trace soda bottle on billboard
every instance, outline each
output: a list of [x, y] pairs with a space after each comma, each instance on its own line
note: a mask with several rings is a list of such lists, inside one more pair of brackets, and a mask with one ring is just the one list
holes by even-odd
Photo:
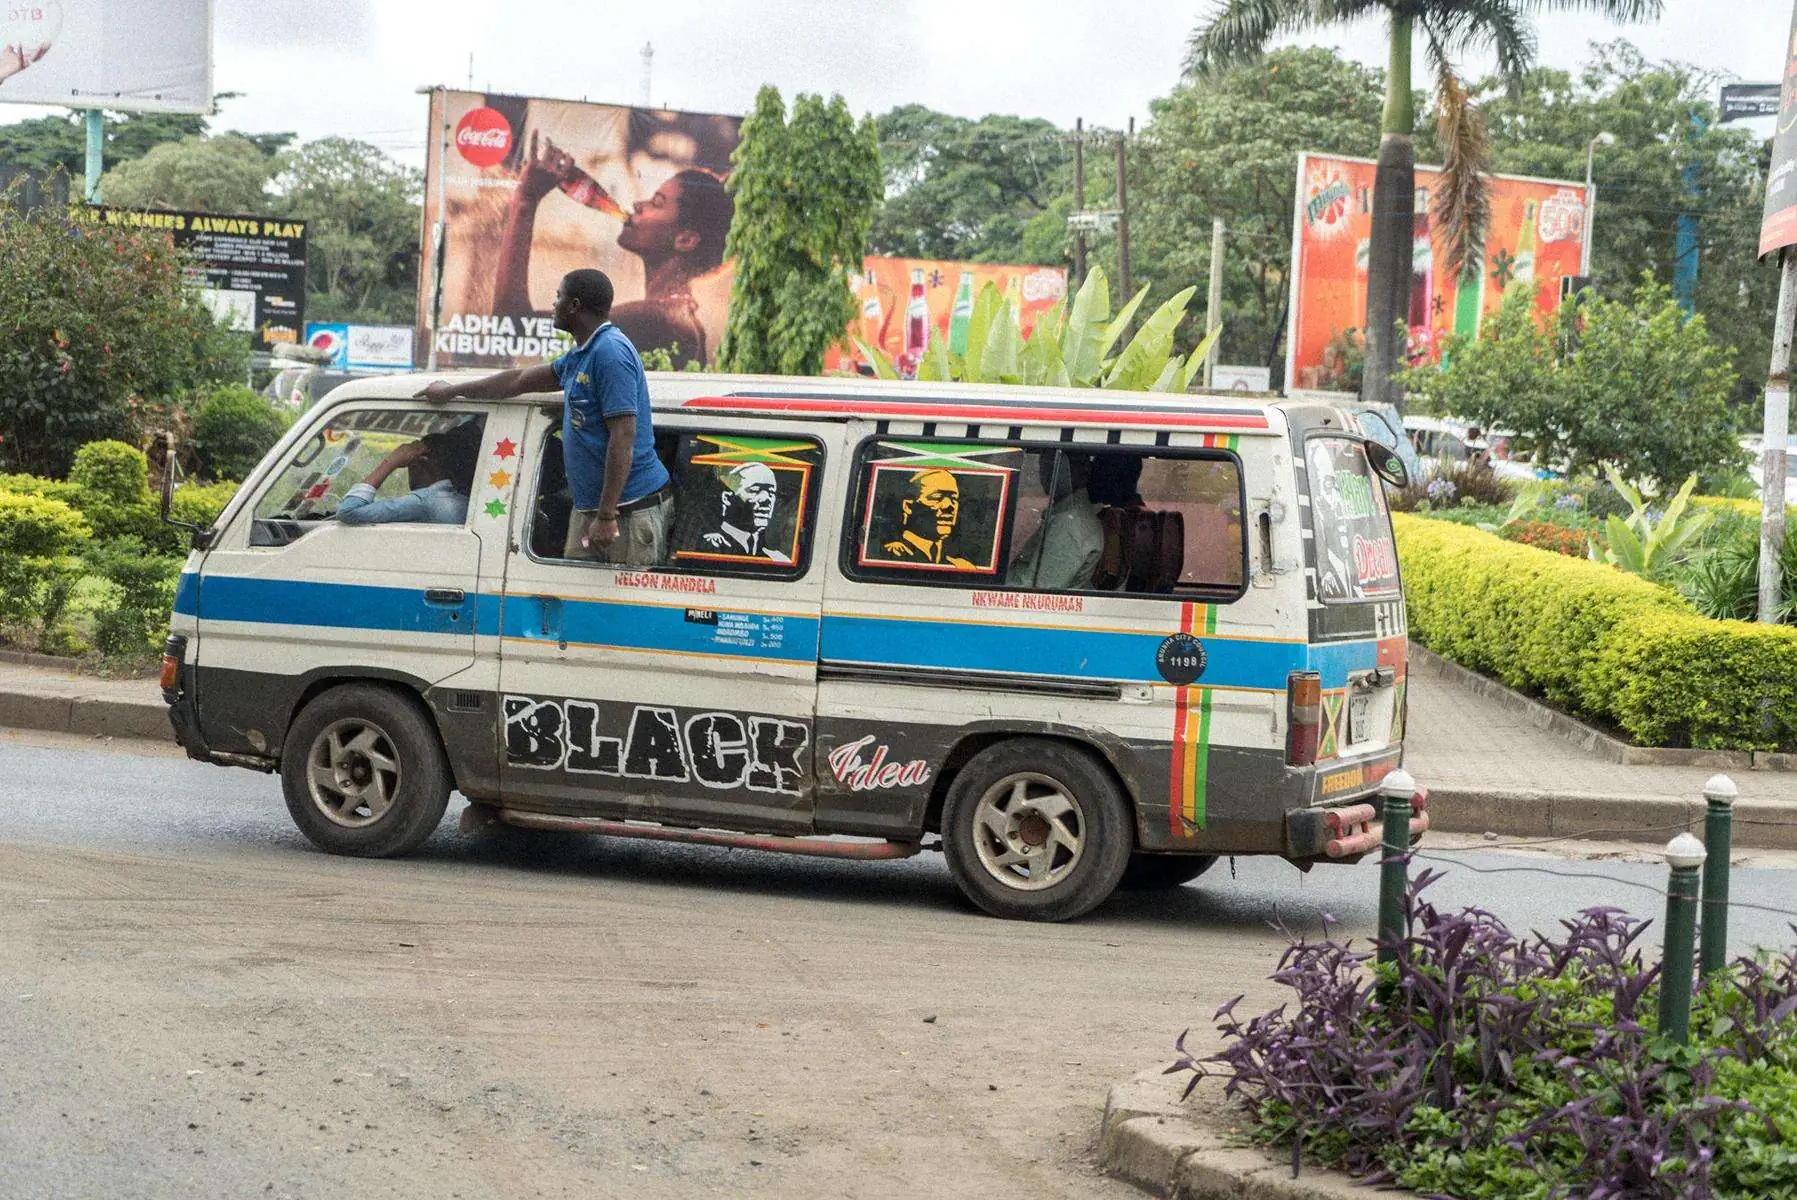
[[603, 213], [621, 218], [625, 216], [622, 209], [601, 184], [576, 164], [570, 156], [565, 163], [558, 182], [560, 190], [577, 203]]
[[1484, 244], [1481, 240], [1475, 252], [1468, 257], [1457, 285], [1454, 309], [1453, 330], [1456, 335], [1469, 338], [1476, 336], [1481, 320], [1485, 299], [1486, 277], [1484, 258]]
[[974, 303], [973, 274], [970, 270], [961, 270], [952, 309], [948, 337], [948, 349], [951, 354], [964, 355], [967, 348], [968, 335]]
[[1524, 217], [1518, 239], [1513, 274], [1517, 281], [1532, 283], [1535, 275], [1536, 259], [1536, 201], [1527, 199], [1524, 204]]
[[925, 293], [924, 268], [912, 268], [910, 296], [906, 311], [906, 321], [904, 331], [903, 374], [909, 377], [913, 376], [927, 348], [929, 316]]

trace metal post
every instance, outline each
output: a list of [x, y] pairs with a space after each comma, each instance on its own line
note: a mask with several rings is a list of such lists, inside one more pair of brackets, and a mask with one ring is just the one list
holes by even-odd
[[85, 198], [88, 204], [101, 204], [101, 179], [103, 172], [104, 144], [104, 119], [102, 109], [89, 109], [85, 111], [86, 125]]
[[438, 369], [438, 352], [437, 345], [446, 250], [446, 162], [449, 151], [451, 128], [448, 117], [446, 92], [443, 88], [432, 89], [432, 110], [441, 107], [442, 132], [437, 165], [437, 208], [432, 245], [432, 288], [430, 296], [429, 327], [429, 340], [426, 369], [433, 372]]
[[1386, 775], [1381, 787], [1383, 802], [1381, 812], [1383, 833], [1381, 867], [1377, 962], [1394, 963], [1398, 956], [1397, 948], [1404, 936], [1404, 899], [1408, 880], [1409, 832], [1417, 786], [1411, 774], [1401, 769]]
[[1670, 870], [1663, 940], [1661, 987], [1659, 1006], [1659, 1029], [1662, 1037], [1681, 1044], [1688, 1043], [1693, 977], [1693, 959], [1699, 903], [1700, 869], [1707, 858], [1704, 845], [1688, 832], [1677, 835], [1667, 846], [1665, 854]]
[[[1223, 253], [1225, 225], [1221, 218], [1213, 218], [1206, 319], [1206, 330], [1207, 336], [1219, 328], [1222, 322]], [[1209, 389], [1214, 386], [1214, 370], [1220, 354], [1220, 339], [1212, 342], [1204, 364], [1204, 388]]]
[[1581, 249], [1580, 276], [1588, 279], [1590, 275], [1590, 262], [1594, 224], [1595, 194], [1593, 179], [1594, 152], [1598, 145], [1613, 145], [1616, 137], [1607, 131], [1601, 131], [1588, 141], [1584, 186], [1585, 204], [1585, 216]]
[[1718, 774], [1707, 780], [1703, 790], [1706, 801], [1705, 843], [1706, 853], [1702, 882], [1700, 978], [1706, 980], [1725, 966], [1728, 954], [1728, 913], [1730, 858], [1732, 835], [1732, 808], [1739, 791], [1729, 775]]
[[1672, 286], [1674, 297], [1685, 315], [1695, 313], [1695, 293], [1699, 272], [1698, 216], [1695, 210], [1702, 202], [1701, 175], [1695, 155], [1695, 142], [1706, 130], [1705, 123], [1694, 110], [1691, 115], [1690, 159], [1682, 171], [1687, 209], [1677, 216], [1675, 227], [1675, 251]]
[[1120, 303], [1126, 302], [1134, 293], [1130, 264], [1127, 190], [1126, 173], [1126, 149], [1128, 142], [1134, 135], [1134, 118], [1130, 117], [1128, 128], [1128, 136], [1118, 138], [1116, 145], [1116, 188], [1119, 213], [1117, 228], [1118, 265], [1121, 288]]
[[1797, 255], [1787, 248], [1780, 251], [1781, 278], [1769, 374], [1764, 397], [1762, 467], [1762, 519], [1759, 562], [1757, 619], [1763, 623], [1778, 624], [1782, 585], [1780, 566], [1785, 534], [1786, 451], [1789, 421], [1789, 382], [1793, 329], [1797, 322]]
[[[1085, 207], [1085, 175], [1083, 118], [1077, 118], [1074, 145], [1074, 212], [1083, 214]], [[1087, 249], [1085, 232], [1083, 228], [1076, 231], [1074, 253], [1074, 288], [1075, 292], [1083, 284], [1086, 277], [1087, 265], [1086, 259]]]

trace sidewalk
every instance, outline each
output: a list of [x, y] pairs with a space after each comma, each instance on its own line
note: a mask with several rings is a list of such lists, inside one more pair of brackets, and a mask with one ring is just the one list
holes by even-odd
[[[1618, 764], [1581, 748], [1563, 734], [1536, 727], [1524, 713], [1425, 668], [1411, 674], [1405, 766], [1430, 791], [1433, 826], [1445, 832], [1494, 833], [1509, 837], [1559, 837], [1584, 834], [1604, 839], [1664, 845], [1674, 828], [1702, 822], [1702, 785], [1718, 771], [1714, 767]], [[0, 662], [0, 726], [173, 742], [167, 712], [155, 679], [107, 680], [52, 667]], [[1766, 849], [1797, 849], [1797, 771], [1727, 770], [1739, 789], [1734, 836], [1736, 845]]]

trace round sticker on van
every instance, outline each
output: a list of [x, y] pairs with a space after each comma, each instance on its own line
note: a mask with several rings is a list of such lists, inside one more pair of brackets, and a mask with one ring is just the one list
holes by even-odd
[[1157, 670], [1166, 681], [1175, 685], [1188, 685], [1202, 676], [1207, 664], [1207, 655], [1200, 640], [1191, 634], [1181, 632], [1167, 637], [1159, 646], [1156, 656]]

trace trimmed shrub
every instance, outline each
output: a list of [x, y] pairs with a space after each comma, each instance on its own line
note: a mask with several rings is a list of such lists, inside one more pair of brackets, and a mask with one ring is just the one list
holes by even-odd
[[209, 474], [216, 479], [242, 479], [250, 473], [288, 428], [290, 416], [253, 391], [239, 385], [216, 389], [198, 410], [193, 419], [193, 443]]
[[56, 499], [0, 491], [0, 622], [37, 624], [43, 617], [46, 598], [55, 601], [56, 596], [45, 596], [47, 585], [53, 590], [60, 573], [55, 568], [88, 539], [89, 528], [79, 511]]
[[95, 611], [93, 636], [95, 648], [105, 655], [140, 657], [151, 653], [167, 626], [182, 559], [152, 552], [140, 539], [122, 538], [114, 542], [93, 548], [85, 557], [89, 571], [109, 581], [108, 594]]
[[[1412, 632], [1419, 642], [1453, 660], [1575, 712], [1613, 724], [1642, 744], [1748, 749], [1797, 748], [1797, 629], [1704, 619], [1670, 589], [1612, 568], [1521, 545], [1463, 526], [1398, 514], [1394, 517]], [[1774, 713], [1769, 727], [1762, 726], [1762, 704]]]
[[111, 440], [87, 443], [76, 452], [68, 481], [76, 490], [76, 504], [87, 519], [97, 540], [108, 541], [126, 537], [153, 538], [159, 517], [149, 488], [147, 459], [141, 451], [125, 443]]
[[[234, 496], [240, 485], [229, 480], [209, 484], [187, 483], [177, 487], [172, 498], [171, 515], [174, 519], [187, 521], [202, 527], [210, 526]], [[178, 541], [184, 536], [179, 530], [173, 530]]]

